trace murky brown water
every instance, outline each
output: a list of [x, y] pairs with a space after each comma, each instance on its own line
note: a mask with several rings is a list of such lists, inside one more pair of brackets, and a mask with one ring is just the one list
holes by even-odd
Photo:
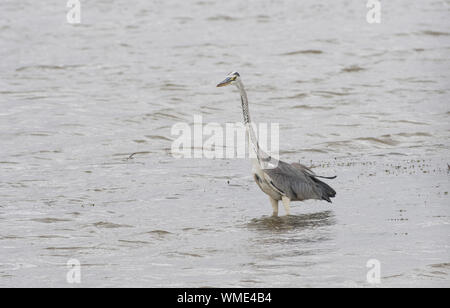
[[[225, 1], [82, 1], [82, 24], [74, 26], [67, 24], [65, 2], [55, 1], [1, 1], [0, 7], [0, 286], [66, 286], [66, 262], [73, 257], [82, 263], [82, 286], [143, 286], [186, 287], [213, 286], [232, 287], [366, 286], [367, 260], [378, 259], [381, 264], [381, 286], [450, 286], [449, 227], [449, 115], [450, 42], [449, 1], [382, 1], [382, 24], [367, 24], [365, 1]], [[291, 217], [270, 218], [271, 206], [251, 177], [249, 160], [174, 159], [170, 154], [172, 125], [177, 122], [192, 122], [194, 113], [203, 115], [204, 122], [235, 122], [241, 120], [240, 102], [236, 91], [216, 89], [214, 85], [233, 69], [239, 71], [248, 89], [253, 121], [280, 122], [281, 159], [315, 165], [316, 172], [339, 175], [331, 184], [339, 192], [333, 204], [313, 201], [294, 204]]]

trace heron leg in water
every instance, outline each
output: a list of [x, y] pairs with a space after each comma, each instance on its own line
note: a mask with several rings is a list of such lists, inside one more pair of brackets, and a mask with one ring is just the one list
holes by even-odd
[[282, 196], [282, 200], [285, 210], [287, 216], [290, 215], [290, 199], [288, 197], [284, 196]]
[[269, 196], [269, 198], [273, 208], [273, 215], [274, 217], [278, 216], [278, 200], [276, 200]]

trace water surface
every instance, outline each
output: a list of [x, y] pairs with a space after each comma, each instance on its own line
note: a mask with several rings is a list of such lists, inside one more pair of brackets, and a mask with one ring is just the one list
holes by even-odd
[[[225, 1], [82, 1], [82, 24], [73, 26], [66, 22], [67, 7], [60, 1], [4, 1], [0, 6], [0, 286], [66, 286], [67, 260], [77, 258], [82, 264], [82, 286], [247, 287], [366, 286], [367, 260], [378, 259], [381, 264], [382, 286], [450, 286], [449, 230], [449, 121], [450, 40], [449, 1], [408, 1], [382, 2], [382, 24], [367, 24], [365, 1]], [[176, 122], [192, 123], [194, 114], [203, 115], [203, 122], [236, 122], [242, 119], [238, 94], [230, 88], [216, 89], [214, 85], [233, 69], [239, 71], [248, 90], [253, 121], [280, 123], [281, 159], [313, 165], [315, 172], [339, 177], [331, 183], [338, 193], [332, 204], [314, 201], [293, 204], [291, 217], [270, 218], [271, 204], [252, 180], [249, 160], [174, 159], [170, 152], [172, 140], [171, 127]]]

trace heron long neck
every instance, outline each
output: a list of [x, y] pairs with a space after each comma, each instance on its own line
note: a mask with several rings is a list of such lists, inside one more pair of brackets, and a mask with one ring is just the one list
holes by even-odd
[[244, 88], [244, 86], [241, 80], [239, 80], [236, 84], [240, 92], [242, 108], [243, 113], [244, 123], [248, 132], [249, 136], [249, 142], [251, 142], [252, 147], [256, 154], [258, 161], [262, 158], [266, 158], [268, 155], [266, 154], [260, 149], [259, 144], [250, 119], [248, 100], [246, 92]]
[[249, 111], [248, 100], [247, 96], [243, 83], [239, 80], [237, 84], [237, 86], [240, 92], [242, 109], [243, 113], [244, 120], [244, 124], [246, 125], [251, 123]]

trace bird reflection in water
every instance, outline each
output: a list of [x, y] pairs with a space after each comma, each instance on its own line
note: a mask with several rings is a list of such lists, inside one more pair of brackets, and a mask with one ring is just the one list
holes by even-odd
[[259, 231], [290, 231], [294, 230], [298, 231], [317, 228], [334, 225], [335, 221], [334, 216], [332, 211], [328, 210], [326, 211], [297, 215], [292, 215], [279, 217], [275, 216], [266, 216], [258, 219], [254, 219], [246, 225], [251, 229], [255, 229]]

